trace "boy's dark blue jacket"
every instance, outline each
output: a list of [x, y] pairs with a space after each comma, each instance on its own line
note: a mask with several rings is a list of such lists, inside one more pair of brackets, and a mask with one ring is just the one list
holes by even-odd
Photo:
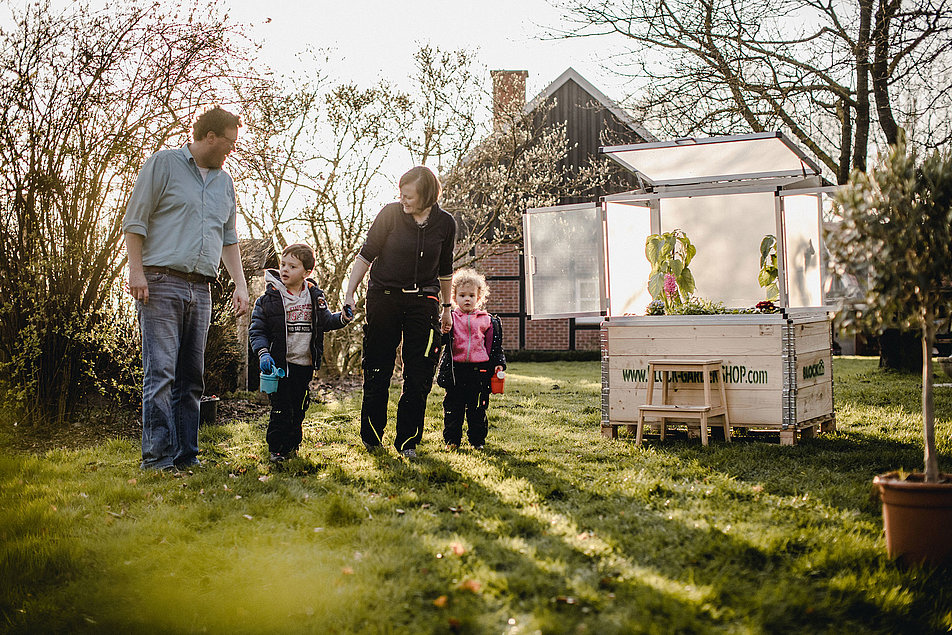
[[[263, 349], [267, 349], [273, 357], [276, 366], [286, 369], [287, 335], [285, 306], [279, 291], [269, 282], [264, 294], [256, 300], [249, 329], [250, 344], [254, 352], [259, 354]], [[347, 324], [342, 319], [341, 312], [331, 313], [327, 307], [324, 293], [312, 279], [306, 279], [305, 284], [310, 292], [312, 307], [312, 326], [310, 348], [314, 370], [321, 366], [324, 344], [323, 338], [325, 332], [342, 328]], [[278, 270], [268, 270], [272, 275], [279, 278]]]

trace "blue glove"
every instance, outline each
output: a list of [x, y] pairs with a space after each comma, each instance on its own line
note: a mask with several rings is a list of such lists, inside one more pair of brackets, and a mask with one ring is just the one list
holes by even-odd
[[273, 374], [274, 370], [274, 361], [272, 356], [267, 352], [263, 352], [259, 357], [259, 367], [262, 373], [269, 374]]

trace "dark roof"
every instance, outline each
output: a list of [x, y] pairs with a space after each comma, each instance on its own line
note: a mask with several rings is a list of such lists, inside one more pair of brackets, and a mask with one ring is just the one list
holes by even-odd
[[571, 67], [569, 67], [555, 80], [551, 83], [525, 106], [525, 112], [529, 113], [554, 97], [570, 82], [575, 84], [592, 98], [602, 107], [613, 115], [620, 122], [627, 126], [646, 142], [659, 140], [639, 122], [620, 106], [608, 97]]

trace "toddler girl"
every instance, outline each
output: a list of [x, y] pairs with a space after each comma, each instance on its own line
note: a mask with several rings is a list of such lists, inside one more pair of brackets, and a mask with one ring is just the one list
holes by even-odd
[[444, 348], [437, 377], [437, 384], [447, 390], [444, 400], [444, 441], [450, 449], [457, 448], [461, 442], [464, 417], [468, 422], [468, 440], [477, 451], [483, 449], [488, 431], [487, 409], [490, 391], [491, 375], [507, 368], [502, 343], [502, 330], [500, 318], [483, 310], [489, 294], [486, 278], [470, 267], [456, 271], [452, 281], [453, 328], [444, 338]]

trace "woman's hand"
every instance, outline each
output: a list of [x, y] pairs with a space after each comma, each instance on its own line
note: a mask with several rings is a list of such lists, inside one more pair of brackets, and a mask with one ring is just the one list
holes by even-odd
[[452, 316], [451, 307], [444, 307], [442, 312], [441, 319], [441, 332], [445, 334], [445, 333], [449, 333], [452, 329], [453, 323]]

